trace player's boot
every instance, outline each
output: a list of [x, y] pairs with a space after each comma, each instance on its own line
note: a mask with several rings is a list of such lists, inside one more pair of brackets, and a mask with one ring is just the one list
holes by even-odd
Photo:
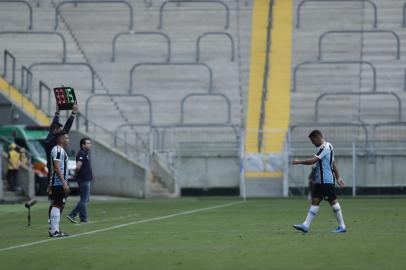
[[292, 228], [296, 228], [294, 229], [304, 232], [302, 233], [307, 233], [309, 229], [308, 227], [302, 224], [296, 224], [292, 226], [294, 227]]
[[70, 215], [67, 215], [67, 218], [70, 222], [75, 224], [78, 223], [74, 218], [75, 217], [71, 217]]
[[59, 237], [66, 237], [70, 235], [61, 231], [59, 233]]
[[70, 236], [66, 233], [56, 231], [52, 233], [50, 232], [49, 231], [49, 236], [52, 237], [56, 237], [54, 238], [61, 237], [65, 237]]
[[334, 231], [333, 229], [332, 233], [345, 233], [346, 232], [346, 228], [343, 228], [339, 226], [340, 227], [337, 227]]

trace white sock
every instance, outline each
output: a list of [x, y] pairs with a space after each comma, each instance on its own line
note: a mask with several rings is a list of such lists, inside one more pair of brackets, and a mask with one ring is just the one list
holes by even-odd
[[316, 215], [320, 208], [320, 207], [315, 205], [311, 205], [307, 215], [306, 219], [303, 224], [304, 225], [307, 227], [310, 227], [310, 225], [313, 219]]
[[52, 207], [50, 215], [51, 225], [51, 233], [55, 233], [53, 232], [57, 231], [59, 232], [60, 212], [60, 209], [55, 207]]
[[332, 206], [332, 207], [334, 214], [339, 226], [342, 228], [344, 228], [346, 227], [344, 223], [343, 217], [340, 205], [337, 201], [337, 203]]

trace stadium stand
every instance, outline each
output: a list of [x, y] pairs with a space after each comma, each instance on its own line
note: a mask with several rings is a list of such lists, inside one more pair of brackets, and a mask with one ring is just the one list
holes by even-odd
[[[175, 176], [180, 187], [207, 189], [221, 187], [238, 189], [242, 154], [286, 154], [286, 137], [294, 153], [305, 153], [306, 131], [320, 126], [341, 146], [348, 150], [354, 141], [361, 142], [369, 164], [373, 163], [381, 143], [374, 142], [405, 140], [404, 132], [391, 132], [388, 126], [403, 130], [406, 98], [405, 29], [405, 0], [370, 0], [326, 1], [322, 0], [190, 1], [173, 0], [81, 1], [38, 1], [0, 1], [0, 51], [3, 56], [3, 77], [0, 82], [3, 94], [13, 100], [17, 106], [27, 107], [38, 123], [47, 123], [54, 109], [49, 107], [46, 89], [61, 85], [69, 85], [75, 87], [81, 112], [75, 125], [78, 131], [87, 133], [146, 168], [155, 157]], [[299, 178], [297, 171], [286, 177], [281, 171], [246, 173], [246, 178], [276, 180], [267, 186], [262, 181], [250, 191], [260, 194], [259, 190], [272, 190], [265, 195], [280, 195], [287, 190], [282, 184], [282, 177]]]
[[[246, 83], [248, 79], [249, 46], [251, 6], [241, 1], [180, 1], [129, 1], [40, 1], [28, 1], [33, 11], [33, 27], [30, 33], [21, 37], [15, 34], [1, 36], [0, 50], [8, 50], [16, 57], [15, 86], [25, 91], [38, 107], [39, 101], [39, 86], [41, 81], [42, 90], [60, 85], [69, 85], [75, 87], [81, 114], [75, 127], [86, 132], [127, 154], [130, 158], [136, 156], [142, 164], [146, 165], [152, 126], [172, 126], [176, 129], [183, 125], [206, 125], [224, 123], [225, 130], [230, 126], [241, 126], [243, 122]], [[22, 3], [1, 3], [1, 23], [0, 31], [27, 31], [27, 20], [21, 16]], [[39, 36], [32, 33], [55, 31], [65, 39], [66, 59], [56, 38]], [[128, 96], [131, 81], [133, 94], [144, 95], [152, 102], [152, 116], [144, 102], [138, 97]], [[216, 141], [216, 133], [213, 129], [202, 137], [219, 144], [224, 138], [221, 131], [217, 137], [220, 141]], [[237, 173], [233, 173], [229, 186], [238, 187], [238, 154], [231, 159], [235, 160]], [[214, 97], [192, 96], [183, 107], [183, 99], [189, 95], [202, 94], [212, 92]], [[138, 124], [151, 117], [150, 128]], [[196, 135], [184, 136], [182, 143], [187, 144]], [[11, 80], [11, 65], [7, 62], [7, 80]], [[131, 74], [132, 67], [143, 63], [152, 63], [137, 67], [137, 71]], [[227, 144], [234, 154], [237, 148], [234, 144]], [[210, 68], [210, 79], [202, 66]], [[131, 152], [141, 152], [145, 154], [131, 156]], [[42, 106], [51, 117], [53, 108], [48, 113], [47, 106]], [[155, 148], [156, 152], [164, 152], [168, 150]], [[189, 63], [197, 68], [176, 63]], [[98, 96], [96, 101], [92, 96], [101, 94], [105, 96]], [[162, 131], [154, 127], [154, 134]], [[181, 115], [182, 108], [185, 115]]]

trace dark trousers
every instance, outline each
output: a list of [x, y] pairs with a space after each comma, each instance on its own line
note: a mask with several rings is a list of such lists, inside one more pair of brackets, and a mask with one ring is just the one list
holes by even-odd
[[7, 173], [7, 179], [10, 191], [15, 191], [17, 186], [18, 170], [8, 170]]
[[91, 182], [89, 181], [85, 181], [83, 182], [79, 182], [80, 199], [76, 206], [71, 212], [69, 215], [70, 217], [75, 218], [78, 213], [79, 215], [80, 220], [86, 222], [88, 218], [87, 211], [87, 205], [89, 201], [90, 193], [90, 188]]

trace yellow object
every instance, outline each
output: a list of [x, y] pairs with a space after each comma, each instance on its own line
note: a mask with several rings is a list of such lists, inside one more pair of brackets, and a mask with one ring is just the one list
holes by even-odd
[[264, 71], [266, 56], [266, 47], [269, 6], [269, 0], [255, 0], [252, 13], [251, 53], [250, 60], [250, 71], [249, 82], [246, 129], [247, 129], [245, 151], [248, 153], [257, 153], [259, 121], [263, 80]]
[[18, 152], [13, 148], [9, 151], [8, 156], [8, 162], [7, 169], [10, 170], [18, 170], [20, 165], [20, 156]]
[[292, 46], [293, 10], [293, 0], [276, 0], [274, 6], [273, 15], [272, 44], [270, 58], [270, 71], [268, 81], [268, 96], [266, 104], [266, 114], [264, 130], [277, 131], [271, 134], [270, 140], [264, 140], [263, 149], [265, 153], [273, 152], [278, 153], [282, 152], [289, 125], [290, 113], [291, 70]]
[[26, 97], [20, 93], [17, 89], [8, 83], [5, 79], [0, 76], [0, 90], [4, 95], [8, 97], [17, 105], [34, 118], [42, 125], [46, 126], [50, 124], [50, 120], [46, 114]]
[[[258, 134], [260, 118], [260, 112], [263, 82], [263, 77], [265, 69], [266, 51], [266, 42], [268, 22], [269, 6], [269, 0], [255, 0], [253, 9], [250, 74], [249, 83], [247, 118], [246, 128], [247, 126], [245, 149], [245, 153], [282, 153], [284, 144], [289, 124], [290, 112], [290, 98], [292, 43], [293, 15], [293, 0], [274, 0], [271, 39], [271, 48], [269, 58], [270, 67], [268, 77], [267, 85], [268, 89], [267, 98], [265, 106], [265, 119], [263, 129], [263, 141], [261, 149], [258, 152]], [[283, 172], [246, 172], [245, 177], [281, 177]]]

